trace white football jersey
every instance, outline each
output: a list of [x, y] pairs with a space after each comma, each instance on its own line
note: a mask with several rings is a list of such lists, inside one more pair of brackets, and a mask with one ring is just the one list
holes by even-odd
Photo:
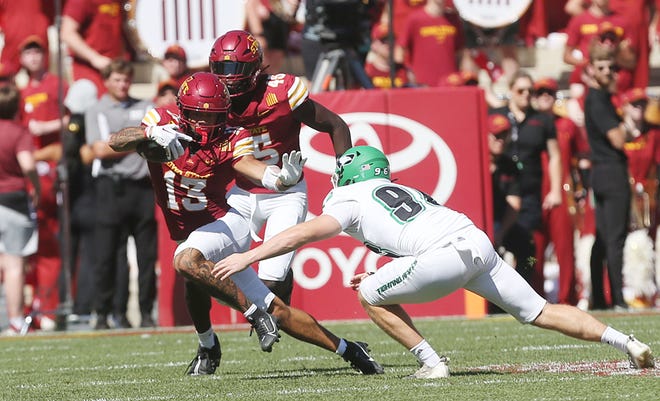
[[341, 224], [343, 231], [362, 242], [374, 252], [391, 256], [416, 256], [428, 250], [444, 246], [455, 238], [455, 233], [473, 224], [471, 220], [463, 214], [438, 204], [429, 196], [416, 189], [391, 182], [387, 179], [373, 179], [333, 189], [327, 196], [323, 205], [323, 214], [332, 216]]

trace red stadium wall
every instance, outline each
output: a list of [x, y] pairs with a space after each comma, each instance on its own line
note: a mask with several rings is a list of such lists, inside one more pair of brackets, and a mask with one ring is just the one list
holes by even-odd
[[[484, 125], [486, 110], [482, 92], [475, 87], [459, 88], [403, 89], [392, 91], [349, 91], [324, 93], [314, 96], [315, 100], [341, 115], [350, 125], [354, 144], [359, 145], [367, 144], [383, 149], [390, 159], [393, 178], [424, 191], [448, 206], [463, 212], [488, 233], [492, 232], [491, 188]], [[381, 266], [387, 259], [369, 251], [360, 243], [346, 235], [309, 245], [299, 250], [293, 262], [295, 285], [291, 304], [305, 310], [320, 320], [363, 319], [368, 318], [360, 306], [355, 293], [346, 285], [353, 274]], [[320, 214], [323, 199], [331, 187], [329, 178], [334, 168], [334, 155], [328, 135], [303, 126], [301, 134], [301, 149], [308, 160], [305, 171], [309, 196], [309, 217]], [[159, 293], [159, 322], [161, 326], [190, 324], [183, 298], [182, 280], [175, 275], [171, 262], [175, 246], [169, 238], [162, 223], [159, 229], [160, 280]], [[482, 298], [461, 290], [435, 302], [421, 305], [410, 305], [405, 308], [415, 317], [453, 315], [482, 316], [485, 312], [485, 304]], [[218, 304], [213, 307], [213, 323], [228, 324], [244, 322], [243, 315]]]

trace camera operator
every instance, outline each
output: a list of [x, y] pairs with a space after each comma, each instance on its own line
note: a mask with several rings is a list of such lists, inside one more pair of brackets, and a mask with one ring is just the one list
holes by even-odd
[[336, 49], [344, 49], [350, 56], [354, 56], [363, 67], [365, 57], [370, 45], [370, 33], [372, 22], [379, 16], [384, 4], [383, 0], [306, 0], [305, 22], [302, 34], [302, 51], [306, 78], [312, 80], [317, 62], [320, 56], [325, 52]]

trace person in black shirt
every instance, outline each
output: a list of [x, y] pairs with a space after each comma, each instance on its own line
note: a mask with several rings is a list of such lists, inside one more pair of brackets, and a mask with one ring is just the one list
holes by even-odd
[[[518, 71], [513, 77], [510, 85], [511, 99], [507, 106], [491, 110], [491, 114], [500, 114], [506, 116], [511, 124], [511, 140], [506, 149], [506, 154], [516, 165], [519, 171], [520, 184], [521, 206], [516, 225], [519, 229], [514, 236], [511, 230], [504, 240], [504, 246], [510, 249], [530, 249], [531, 242], [531, 254], [516, 255], [518, 271], [532, 286], [539, 294], [544, 294], [543, 285], [543, 266], [536, 266], [533, 232], [541, 227], [541, 211], [561, 204], [561, 163], [554, 122], [551, 116], [535, 111], [531, 106], [531, 98], [533, 87], [533, 81], [530, 75], [523, 71]], [[541, 189], [542, 173], [541, 156], [542, 151], [548, 151], [549, 161], [550, 189], [548, 194], [543, 195]]]
[[487, 126], [488, 130], [488, 145], [490, 157], [490, 169], [492, 180], [493, 202], [494, 236], [494, 244], [497, 251], [503, 244], [503, 239], [515, 224], [521, 203], [518, 170], [514, 162], [504, 155], [505, 148], [510, 139], [511, 125], [507, 117], [497, 114], [489, 115]]
[[606, 261], [609, 277], [612, 306], [618, 309], [628, 309], [622, 294], [623, 283], [622, 278], [623, 250], [628, 228], [631, 196], [628, 173], [627, 159], [623, 149], [625, 143], [633, 139], [634, 127], [627, 126], [618, 115], [611, 100], [616, 84], [616, 73], [615, 54], [612, 48], [596, 44], [590, 50], [590, 61], [587, 67], [587, 72], [591, 78], [585, 101], [585, 125], [591, 152], [592, 169], [591, 183], [595, 201], [596, 225], [596, 238], [591, 252], [592, 309], [607, 309], [603, 285], [603, 262]]

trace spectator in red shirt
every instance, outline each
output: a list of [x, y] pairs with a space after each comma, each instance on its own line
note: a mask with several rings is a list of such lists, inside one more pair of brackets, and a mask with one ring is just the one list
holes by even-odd
[[[395, 37], [402, 36], [406, 27], [406, 22], [409, 14], [413, 11], [417, 9], [421, 8], [426, 4], [426, 0], [392, 0], [393, 8], [393, 29]], [[387, 12], [386, 8], [383, 12]]]
[[643, 88], [648, 86], [649, 78], [649, 63], [650, 51], [649, 28], [651, 20], [651, 11], [654, 7], [653, 0], [610, 0], [610, 7], [614, 13], [621, 15], [631, 31], [628, 36], [631, 38], [631, 45], [636, 54], [636, 63], [632, 75], [632, 86]]
[[[48, 41], [47, 32], [48, 26], [52, 24], [53, 20], [52, 10], [48, 8], [49, 1], [37, 0], [23, 0], [19, 1], [11, 0], [0, 0], [0, 25], [4, 38], [4, 43], [0, 57], [0, 63], [15, 63], [20, 54], [20, 46], [27, 37], [34, 35], [38, 35], [44, 45], [44, 49], [48, 49]], [[48, 65], [48, 54], [46, 54], [46, 65]]]
[[628, 234], [624, 246], [623, 273], [624, 298], [631, 307], [652, 307], [658, 290], [654, 278], [654, 244], [652, 239], [656, 238], [657, 223], [657, 167], [660, 163], [660, 130], [647, 122], [644, 114], [649, 101], [645, 88], [634, 88], [621, 95], [621, 101], [624, 121], [635, 130], [637, 137], [624, 145], [624, 151], [627, 157], [632, 196], [631, 221], [631, 230]]
[[[392, 87], [390, 69], [390, 47], [388, 42], [389, 30], [389, 12], [386, 6], [381, 15], [379, 22], [374, 25], [371, 32], [371, 40], [370, 49], [366, 56], [365, 65], [365, 71], [376, 88], [388, 88]], [[408, 84], [406, 71], [401, 64], [396, 69], [394, 87], [402, 87]]]
[[[623, 16], [613, 13], [609, 6], [609, 0], [593, 0], [587, 10], [571, 18], [566, 29], [568, 37], [564, 52], [564, 62], [575, 67], [569, 79], [571, 86], [571, 98], [578, 98], [584, 93], [584, 83], [587, 78], [583, 70], [588, 63], [589, 46], [595, 41], [608, 39], [600, 36], [614, 33], [615, 37], [610, 36], [608, 40], [617, 41], [616, 45], [620, 47], [620, 57], [616, 58], [619, 63], [625, 61], [624, 67], [634, 67], [634, 51], [630, 43], [629, 36], [630, 30]], [[630, 56], [631, 52], [633, 54], [631, 63]]]
[[173, 44], [166, 49], [161, 63], [163, 67], [168, 75], [168, 78], [164, 81], [172, 81], [175, 83], [177, 92], [179, 87], [183, 82], [187, 78], [193, 73], [187, 66], [187, 55], [185, 49], [181, 46], [177, 44]]
[[[559, 267], [559, 285], [557, 293], [557, 303], [574, 305], [577, 303], [574, 237], [576, 227], [575, 220], [578, 216], [578, 212], [576, 208], [577, 201], [575, 197], [577, 187], [582, 185], [575, 179], [580, 176], [575, 173], [577, 165], [577, 155], [588, 146], [578, 127], [569, 118], [557, 116], [554, 108], [558, 86], [554, 79], [544, 78], [536, 81], [534, 85], [534, 97], [536, 109], [552, 116], [556, 128], [561, 166], [562, 202], [553, 208], [543, 210], [541, 228], [535, 232], [536, 254], [537, 262], [540, 266], [544, 265], [546, 248], [551, 241], [554, 245], [555, 253]], [[550, 189], [550, 180], [547, 154], [541, 154], [543, 171], [542, 186], [542, 192], [547, 193]]]
[[56, 196], [57, 164], [62, 154], [62, 147], [60, 141], [60, 133], [63, 123], [59, 108], [58, 97], [60, 85], [65, 85], [59, 77], [48, 72], [45, 65], [46, 45], [38, 35], [29, 36], [21, 45], [20, 64], [27, 72], [29, 79], [27, 86], [21, 90], [22, 109], [20, 114], [23, 125], [27, 127], [34, 141], [34, 157], [37, 163], [37, 169], [42, 190], [37, 213], [39, 224], [39, 242], [37, 254], [31, 258], [32, 270], [29, 279], [33, 281], [35, 292], [32, 306], [35, 312], [48, 311], [48, 313], [38, 313], [35, 320], [36, 326], [46, 330], [55, 329], [54, 312], [59, 304], [58, 289], [58, 281], [61, 265], [58, 236], [59, 228]]
[[91, 80], [97, 87], [99, 97], [107, 92], [100, 71], [109, 65], [112, 59], [119, 58], [127, 59], [127, 49], [125, 37], [123, 30], [124, 16], [122, 0], [67, 0], [63, 12], [61, 28], [61, 38], [73, 56], [72, 75], [73, 81], [84, 78]]
[[394, 50], [394, 59], [396, 63], [401, 64], [406, 63], [409, 67], [409, 79], [411, 83], [423, 86], [437, 86], [440, 78], [459, 70], [459, 64], [462, 70], [467, 70], [472, 66], [469, 52], [463, 48], [461, 31], [456, 23], [452, 23], [444, 14], [445, 0], [429, 0], [423, 8], [411, 12], [407, 21], [406, 28], [401, 36], [397, 37], [397, 43]]

